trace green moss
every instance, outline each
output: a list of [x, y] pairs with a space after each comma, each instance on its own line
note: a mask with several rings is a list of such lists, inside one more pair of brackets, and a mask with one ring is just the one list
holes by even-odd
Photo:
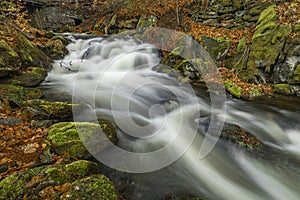
[[286, 95], [291, 95], [292, 93], [291, 86], [287, 84], [278, 84], [274, 85], [272, 89], [273, 89], [275, 93]]
[[255, 88], [251, 89], [248, 93], [248, 94], [250, 98], [253, 97], [261, 95], [261, 93], [259, 89], [258, 88]]
[[300, 65], [296, 66], [295, 71], [294, 69], [293, 79], [296, 83], [300, 83]]
[[[114, 126], [110, 122], [102, 120], [104, 121], [100, 121], [100, 126], [99, 124], [84, 122], [77, 123], [71, 122], [64, 122], [53, 125], [50, 129], [48, 133], [48, 138], [52, 141], [53, 145], [53, 150], [60, 155], [66, 153], [70, 153], [73, 157], [82, 158], [88, 158], [91, 156], [85, 147], [83, 143], [88, 142], [95, 142], [88, 146], [92, 148], [94, 147], [97, 151], [100, 148], [105, 147], [106, 143], [102, 141], [103, 137], [106, 137], [116, 144], [118, 140], [116, 134], [114, 130]], [[96, 141], [91, 141], [90, 137], [97, 137]], [[102, 136], [102, 130], [106, 135], [107, 136]]]
[[295, 32], [300, 32], [300, 23], [298, 23], [294, 25], [293, 30]]
[[250, 50], [249, 58], [247, 64], [247, 70], [251, 72], [252, 77], [249, 78], [254, 82], [256, 82], [256, 76], [260, 75], [257, 67], [264, 68], [265, 72], [268, 73], [270, 72], [272, 67], [278, 58], [281, 52], [288, 37], [292, 30], [290, 25], [277, 25], [277, 17], [276, 12], [274, 6], [270, 6], [262, 12], [260, 16], [257, 24], [256, 29], [252, 38], [252, 44]]
[[103, 175], [94, 175], [75, 181], [70, 187], [68, 191], [60, 198], [65, 199], [78, 199], [87, 200], [91, 199], [112, 200], [116, 200], [118, 197], [114, 186], [110, 180], [106, 177]]
[[5, 199], [16, 199], [20, 197], [24, 192], [24, 190], [23, 186], [24, 182], [22, 181], [18, 181], [18, 178], [15, 176], [9, 176], [0, 182], [0, 199], [4, 200]]
[[[78, 180], [90, 175], [98, 173], [98, 167], [96, 163], [88, 161], [81, 160], [65, 165], [52, 165], [39, 167], [27, 170], [21, 173], [14, 175], [9, 176], [0, 182], [0, 199], [43, 199], [39, 194], [44, 188], [56, 186], [61, 185], [65, 183], [71, 183]], [[57, 195], [62, 195], [58, 193]]]
[[227, 80], [227, 81], [224, 82], [225, 89], [231, 94], [235, 97], [238, 98], [240, 98], [242, 93], [242, 89], [236, 85], [236, 84], [232, 82]]
[[29, 87], [36, 86], [40, 83], [45, 79], [47, 75], [47, 71], [43, 68], [36, 67], [32, 67], [27, 69], [29, 69], [29, 70], [22, 74], [14, 77], [11, 80], [7, 81], [11, 84], [24, 86]]
[[243, 37], [239, 42], [236, 50], [233, 56], [228, 59], [225, 65], [226, 67], [230, 69], [233, 68], [237, 70], [235, 71], [240, 71], [238, 70], [246, 67], [247, 56], [245, 54], [247, 45], [246, 44], [247, 38], [245, 37]]

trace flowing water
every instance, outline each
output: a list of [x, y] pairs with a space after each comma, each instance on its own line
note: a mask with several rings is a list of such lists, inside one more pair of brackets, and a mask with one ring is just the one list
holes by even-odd
[[[169, 193], [180, 194], [190, 194], [203, 197], [212, 200], [257, 200], [296, 200], [300, 198], [300, 112], [292, 112], [273, 107], [235, 100], [225, 100], [220, 108], [211, 109], [210, 97], [201, 92], [197, 96], [191, 88], [162, 73], [155, 72], [151, 68], [160, 62], [159, 53], [153, 45], [143, 43], [131, 38], [76, 38], [69, 35], [70, 42], [68, 46], [69, 54], [64, 59], [55, 62], [46, 83], [56, 86], [60, 85], [63, 89], [90, 106], [97, 118], [113, 120], [118, 125], [119, 149], [125, 150], [120, 152], [109, 149], [95, 156], [110, 166], [120, 170], [138, 173], [134, 175], [135, 185], [135, 192], [131, 199], [159, 199]], [[219, 140], [209, 154], [203, 157], [199, 157], [199, 150], [204, 142], [209, 123], [211, 123], [215, 117], [211, 130], [225, 119], [227, 124], [235, 124], [255, 135], [265, 146], [264, 150], [256, 151], [249, 151], [239, 147], [227, 141]], [[93, 117], [85, 116], [78, 116], [77, 120], [94, 121]], [[159, 156], [152, 157], [159, 151]]]

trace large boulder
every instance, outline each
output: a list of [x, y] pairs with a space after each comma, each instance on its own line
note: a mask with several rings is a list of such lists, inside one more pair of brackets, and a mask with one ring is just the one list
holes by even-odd
[[[117, 143], [118, 139], [113, 124], [107, 121], [99, 121], [99, 124], [86, 122], [80, 122], [76, 123], [72, 122], [65, 122], [54, 124], [50, 129], [48, 133], [48, 139], [51, 140], [52, 146], [53, 151], [60, 155], [67, 153], [74, 157], [84, 159], [90, 158], [91, 156], [90, 152], [88, 151], [83, 143], [89, 144], [89, 147], [95, 147], [94, 152], [99, 151], [107, 146], [107, 140], [101, 140], [102, 134], [104, 132], [105, 136], [115, 144]], [[96, 133], [99, 137], [94, 137]], [[97, 138], [96, 140], [92, 138]]]
[[28, 36], [23, 33], [14, 25], [8, 22], [0, 22], [0, 32], [1, 36], [0, 43], [0, 77], [4, 77], [10, 74], [19, 70], [19, 69], [23, 69], [29, 67], [35, 67], [50, 68], [51, 64], [51, 59], [42, 52], [34, 43], [30, 41]]
[[[116, 191], [111, 181], [103, 175], [99, 174], [98, 167], [96, 163], [84, 160], [80, 160], [69, 164], [53, 165], [39, 167], [27, 170], [21, 173], [7, 177], [0, 182], [0, 199], [73, 199], [88, 199], [93, 195], [97, 195], [98, 199], [116, 199], [117, 197]], [[70, 198], [74, 196], [76, 193], [76, 198]]]
[[239, 73], [240, 78], [246, 81], [255, 82], [265, 82], [269, 80], [270, 74], [274, 67], [275, 63], [281, 59], [280, 54], [289, 35], [292, 31], [291, 25], [279, 24], [277, 22], [278, 17], [275, 10], [275, 6], [273, 5], [264, 10], [261, 14], [257, 23], [255, 31], [252, 38], [252, 43], [250, 48], [250, 52], [247, 64], [247, 68]]

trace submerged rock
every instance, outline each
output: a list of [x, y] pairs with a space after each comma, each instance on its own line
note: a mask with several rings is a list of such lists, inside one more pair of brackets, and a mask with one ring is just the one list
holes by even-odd
[[[99, 124], [86, 122], [77, 122], [79, 123], [71, 122], [65, 122], [54, 124], [50, 129], [48, 133], [48, 137], [51, 141], [53, 151], [60, 155], [67, 153], [74, 157], [84, 159], [90, 158], [91, 156], [90, 152], [86, 148], [84, 144], [89, 145], [90, 150], [96, 153], [109, 145], [109, 141], [103, 139], [101, 138], [106, 137], [110, 140], [115, 144], [116, 144], [118, 140], [114, 127], [111, 122], [105, 121], [100, 121]], [[105, 135], [101, 134], [104, 133]]]
[[69, 193], [74, 192], [79, 186], [80, 190], [76, 194], [77, 199], [86, 199], [88, 195], [96, 194], [101, 195], [101, 199], [116, 199], [117, 195], [114, 186], [109, 179], [102, 175], [98, 174], [98, 167], [96, 163], [84, 160], [80, 160], [69, 164], [44, 166], [30, 169], [18, 174], [7, 177], [0, 182], [0, 199], [64, 199], [69, 196], [64, 195], [65, 192]]

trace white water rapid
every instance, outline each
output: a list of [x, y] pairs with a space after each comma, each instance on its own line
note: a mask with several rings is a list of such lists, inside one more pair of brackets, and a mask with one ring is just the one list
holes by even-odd
[[[115, 121], [119, 129], [118, 133], [119, 139], [118, 149], [124, 149], [119, 155], [117, 150], [111, 149], [99, 154], [109, 165], [125, 171], [130, 168], [129, 172], [137, 171], [135, 192], [131, 199], [160, 199], [169, 193], [178, 194], [189, 194], [212, 200], [300, 200], [300, 114], [271, 107], [235, 100], [227, 100], [223, 103], [223, 107], [212, 110], [207, 96], [195, 95], [191, 88], [162, 73], [155, 72], [151, 69], [161, 61], [156, 48], [152, 45], [140, 42], [131, 38], [111, 38], [99, 37], [80, 39], [69, 35], [70, 43], [67, 47], [70, 53], [62, 60], [56, 61], [53, 65], [53, 69], [47, 78], [46, 84], [59, 85], [75, 97], [88, 104], [95, 112], [98, 118]], [[230, 142], [223, 140], [219, 140], [210, 153], [203, 158], [199, 158], [199, 150], [204, 140], [208, 124], [213, 116], [218, 120], [225, 117], [227, 124], [235, 124], [253, 134], [267, 147], [263, 150], [255, 151], [248, 151]], [[94, 119], [84, 116], [84, 120], [89, 121]], [[221, 110], [227, 109], [226, 115]], [[119, 163], [121, 159], [124, 166]], [[134, 153], [140, 153], [141, 157]]]

